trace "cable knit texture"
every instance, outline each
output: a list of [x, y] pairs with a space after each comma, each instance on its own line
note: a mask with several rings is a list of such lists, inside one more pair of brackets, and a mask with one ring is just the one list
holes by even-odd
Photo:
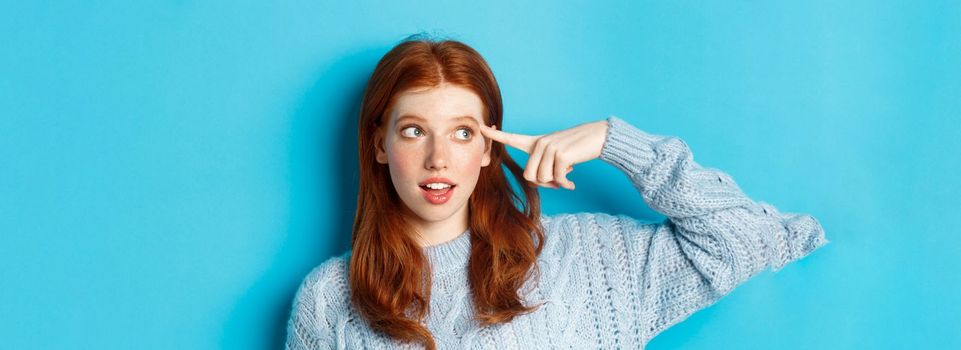
[[[642, 348], [657, 334], [713, 303], [743, 282], [770, 267], [774, 272], [828, 243], [820, 223], [811, 215], [782, 213], [767, 203], [751, 201], [727, 173], [695, 164], [689, 146], [679, 138], [649, 134], [612, 115], [600, 157], [626, 174], [646, 204], [668, 218], [659, 223], [640, 222], [628, 216], [599, 213], [541, 214], [546, 233], [545, 248], [537, 260], [542, 273], [539, 283], [529, 282], [520, 290], [527, 306], [544, 302], [536, 312], [517, 317], [510, 323], [480, 328], [473, 318], [471, 292], [466, 273], [470, 246], [470, 229], [453, 240], [424, 249], [434, 270], [429, 315], [425, 322], [440, 349]], [[287, 332], [286, 349], [421, 349], [419, 344], [399, 343], [371, 330], [351, 305], [347, 274], [349, 251], [317, 266], [304, 279], [293, 301]]]

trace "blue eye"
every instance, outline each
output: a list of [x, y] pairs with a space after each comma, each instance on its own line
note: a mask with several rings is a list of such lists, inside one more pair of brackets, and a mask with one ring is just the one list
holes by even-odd
[[[406, 137], [416, 137], [422, 134], [421, 130], [415, 127], [407, 127], [401, 130], [401, 134]], [[405, 132], [408, 130], [414, 130], [414, 134], [412, 136], [411, 133]]]
[[463, 139], [465, 140], [469, 140], [474, 132], [469, 128], [462, 128], [457, 130], [457, 134], [459, 137], [462, 133], [464, 137]]

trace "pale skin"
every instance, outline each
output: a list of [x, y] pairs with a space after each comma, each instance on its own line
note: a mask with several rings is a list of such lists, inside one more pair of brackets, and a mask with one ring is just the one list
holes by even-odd
[[[388, 165], [394, 187], [404, 203], [419, 219], [412, 223], [419, 234], [418, 238], [420, 246], [430, 246], [450, 241], [468, 228], [468, 200], [477, 182], [481, 168], [489, 165], [491, 144], [494, 140], [529, 154], [523, 177], [533, 186], [574, 190], [575, 184], [566, 177], [576, 165], [599, 157], [607, 132], [607, 120], [601, 120], [542, 135], [527, 135], [502, 131], [484, 124], [482, 116], [484, 109], [480, 98], [469, 89], [445, 83], [437, 87], [404, 92], [399, 95], [389, 116], [389, 121], [378, 137], [382, 144], [377, 150], [376, 158], [379, 163]], [[419, 183], [431, 177], [443, 177], [455, 184], [450, 200], [440, 205], [428, 203], [423, 197]]]
[[607, 120], [600, 120], [547, 134], [534, 136], [504, 132], [496, 129], [496, 125], [492, 127], [482, 125], [481, 130], [484, 135], [493, 140], [518, 149], [528, 154], [528, 161], [524, 169], [524, 179], [536, 185], [555, 189], [562, 188], [570, 190], [575, 190], [575, 184], [567, 178], [574, 165], [598, 158], [601, 153], [608, 127]]

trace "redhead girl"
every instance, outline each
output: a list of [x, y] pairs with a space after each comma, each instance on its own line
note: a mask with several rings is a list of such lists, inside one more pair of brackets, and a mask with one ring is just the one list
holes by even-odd
[[[478, 52], [461, 42], [411, 37], [398, 44], [380, 60], [368, 82], [359, 117], [358, 143], [360, 186], [350, 251], [321, 263], [306, 276], [293, 299], [286, 349], [465, 349], [642, 348], [657, 334], [713, 303], [756, 274], [769, 268], [775, 271], [828, 243], [820, 223], [810, 215], [782, 213], [771, 205], [749, 199], [726, 172], [697, 165], [687, 144], [677, 137], [652, 135], [615, 116], [540, 135], [505, 132], [500, 90], [490, 68]], [[576, 165], [597, 158], [617, 168], [632, 182], [640, 199], [667, 218], [661, 222], [640, 222], [628, 216], [597, 213], [541, 214], [537, 188], [591, 190], [567, 178]], [[517, 148], [530, 156], [523, 169], [507, 154], [507, 147]], [[522, 186], [510, 186], [508, 173]]]

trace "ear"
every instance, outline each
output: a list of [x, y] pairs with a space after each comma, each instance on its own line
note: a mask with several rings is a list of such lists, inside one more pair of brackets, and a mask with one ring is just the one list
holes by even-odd
[[381, 164], [388, 164], [388, 160], [386, 151], [384, 145], [385, 138], [384, 137], [383, 128], [378, 128], [374, 136], [374, 145], [376, 153], [376, 161]]
[[488, 166], [490, 164], [491, 160], [492, 139], [488, 138], [485, 137], [485, 149], [484, 154], [482, 160], [481, 166], [484, 167]]

